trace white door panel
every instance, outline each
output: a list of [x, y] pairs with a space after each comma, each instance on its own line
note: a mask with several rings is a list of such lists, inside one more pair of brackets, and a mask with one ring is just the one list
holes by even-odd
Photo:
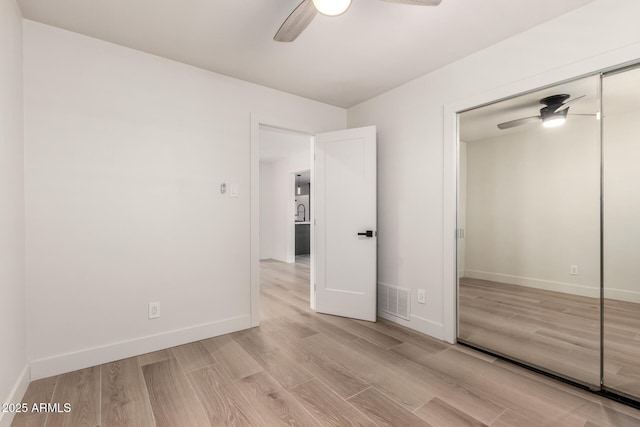
[[[331, 314], [372, 321], [376, 320], [377, 265], [376, 212], [376, 130], [374, 126], [320, 134], [315, 136], [315, 162], [314, 166], [315, 182], [315, 255], [316, 311]], [[357, 235], [368, 230], [373, 233], [372, 237]]]

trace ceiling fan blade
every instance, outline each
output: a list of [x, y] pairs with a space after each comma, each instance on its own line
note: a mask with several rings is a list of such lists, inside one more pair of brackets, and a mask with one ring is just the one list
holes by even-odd
[[384, 0], [384, 1], [396, 3], [400, 3], [416, 5], [432, 6], [436, 6], [440, 4], [442, 0]]
[[587, 95], [583, 95], [569, 100], [565, 102], [555, 110], [554, 109], [554, 113], [556, 113], [564, 110], [570, 107], [570, 104], [585, 97]]
[[317, 14], [317, 10], [311, 0], [303, 0], [287, 18], [283, 23], [275, 35], [273, 40], [280, 42], [291, 42], [295, 40], [310, 23]]
[[532, 123], [540, 120], [542, 118], [539, 116], [532, 116], [530, 117], [522, 118], [502, 123], [498, 124], [497, 127], [502, 130], [523, 125], [530, 123]]

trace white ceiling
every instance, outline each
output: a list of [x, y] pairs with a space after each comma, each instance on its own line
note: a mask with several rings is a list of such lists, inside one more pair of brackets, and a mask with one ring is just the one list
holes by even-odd
[[318, 15], [294, 43], [279, 43], [272, 40], [276, 30], [301, 0], [18, 0], [25, 18], [41, 22], [227, 75], [342, 107], [349, 107], [543, 22], [581, 6], [594, 0], [443, 0], [440, 6], [430, 7], [397, 4], [375, 0], [354, 0], [346, 14], [334, 18]]

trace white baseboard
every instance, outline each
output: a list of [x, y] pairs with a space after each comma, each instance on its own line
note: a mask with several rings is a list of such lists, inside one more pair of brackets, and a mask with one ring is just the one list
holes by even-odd
[[465, 270], [464, 277], [506, 283], [538, 289], [561, 292], [569, 294], [595, 298], [600, 298], [600, 287], [590, 287], [568, 283], [551, 281], [539, 279], [517, 276], [488, 272], [472, 270]]
[[378, 317], [382, 318], [422, 333], [440, 340], [444, 340], [444, 332], [443, 325], [414, 315], [410, 315], [410, 320], [408, 321], [398, 317], [382, 312], [378, 312]]
[[[30, 371], [28, 363], [23, 369], [9, 395], [5, 400], [0, 401], [0, 403], [20, 403], [27, 389], [30, 382]], [[4, 413], [0, 410], [0, 427], [10, 427], [15, 415], [14, 413]]]
[[605, 285], [604, 294], [605, 299], [611, 299], [621, 301], [636, 303], [640, 303], [640, 292], [607, 288]]
[[250, 327], [250, 316], [246, 315], [170, 331], [158, 334], [106, 345], [32, 361], [31, 366], [31, 381], [77, 370], [110, 362], [180, 345], [245, 329]]

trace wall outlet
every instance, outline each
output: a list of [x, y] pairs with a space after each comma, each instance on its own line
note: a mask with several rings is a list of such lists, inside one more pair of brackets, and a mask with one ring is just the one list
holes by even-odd
[[423, 304], [427, 303], [426, 302], [426, 293], [424, 289], [418, 289], [417, 294], [417, 302]]
[[576, 265], [571, 265], [570, 268], [570, 274], [573, 275], [578, 275], [578, 266]]
[[150, 319], [159, 318], [160, 316], [160, 303], [158, 302], [150, 302], [148, 306], [148, 318]]

